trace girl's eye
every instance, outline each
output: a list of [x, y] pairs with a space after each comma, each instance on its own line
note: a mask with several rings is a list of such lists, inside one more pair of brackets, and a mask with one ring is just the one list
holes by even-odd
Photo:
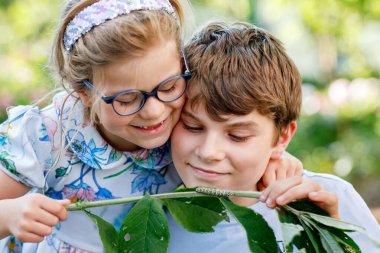
[[176, 88], [175, 84], [169, 87], [165, 87], [165, 89], [163, 89], [163, 88], [159, 90], [161, 92], [168, 93], [172, 92], [176, 90]]
[[178, 78], [169, 81], [163, 85], [159, 87], [159, 92], [165, 93], [169, 93], [176, 92], [182, 84], [180, 78]]
[[127, 106], [131, 103], [127, 102], [123, 102], [119, 101], [117, 102], [121, 105], [119, 106]]

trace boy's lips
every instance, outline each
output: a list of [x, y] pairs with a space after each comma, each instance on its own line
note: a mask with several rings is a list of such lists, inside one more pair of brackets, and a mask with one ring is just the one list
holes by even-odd
[[216, 179], [222, 176], [224, 176], [229, 174], [231, 173], [225, 173], [207, 169], [194, 166], [190, 164], [189, 165], [193, 172], [195, 176], [204, 179]]

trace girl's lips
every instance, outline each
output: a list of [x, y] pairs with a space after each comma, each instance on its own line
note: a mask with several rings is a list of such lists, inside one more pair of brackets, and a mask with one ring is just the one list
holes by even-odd
[[155, 125], [147, 126], [139, 126], [137, 127], [141, 128], [145, 130], [152, 130], [158, 128], [163, 125], [164, 121], [161, 122]]
[[136, 128], [140, 131], [147, 132], [147, 133], [150, 132], [154, 133], [159, 132], [165, 127], [167, 121], [166, 119], [157, 124], [146, 126], [133, 126]]

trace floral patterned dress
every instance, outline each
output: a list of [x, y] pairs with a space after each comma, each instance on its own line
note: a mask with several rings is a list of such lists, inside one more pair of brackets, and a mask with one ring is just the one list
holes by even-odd
[[[88, 119], [80, 100], [72, 96], [65, 101], [67, 93], [63, 92], [56, 95], [52, 104], [41, 110], [34, 106], [20, 106], [12, 108], [8, 111], [8, 120], [0, 125], [0, 169], [16, 180], [54, 199], [69, 199], [73, 202], [82, 201], [92, 201], [142, 195], [146, 193], [152, 194], [171, 191], [182, 183], [173, 166], [168, 143], [152, 150], [142, 149], [132, 152], [121, 152], [108, 145]], [[42, 243], [20, 243], [11, 236], [0, 241], [0, 252], [21, 252], [25, 253], [38, 252], [44, 253], [59, 252], [104, 252], [96, 227], [82, 211], [73, 211], [68, 214], [68, 219], [56, 226], [51, 236], [47, 236]], [[119, 227], [132, 206], [128, 204], [93, 208], [89, 211], [101, 216], [116, 227]], [[66, 149], [62, 149], [60, 144], [62, 140]]]

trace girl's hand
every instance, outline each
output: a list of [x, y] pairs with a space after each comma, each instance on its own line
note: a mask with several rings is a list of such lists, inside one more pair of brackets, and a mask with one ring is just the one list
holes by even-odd
[[294, 176], [281, 180], [276, 181], [270, 185], [263, 191], [259, 201], [265, 202], [268, 207], [273, 208], [279, 205], [285, 205], [293, 201], [304, 199], [308, 199], [312, 201], [323, 209], [332, 217], [337, 219], [341, 218], [339, 216], [338, 199], [335, 193], [328, 192], [324, 191], [320, 185], [308, 179], [303, 178], [298, 176]]
[[303, 167], [302, 162], [295, 157], [288, 153], [286, 153], [279, 159], [271, 159], [268, 164], [263, 176], [262, 177], [257, 186], [260, 191], [264, 190], [267, 187], [272, 183], [276, 181], [295, 176], [301, 176], [303, 171]]
[[67, 212], [65, 208], [66, 205], [70, 204], [70, 200], [67, 199], [63, 200], [58, 200], [52, 199], [41, 194], [28, 194], [18, 198], [5, 200], [3, 200], [8, 202], [7, 207], [8, 207], [6, 225], [10, 233], [15, 236], [18, 240], [25, 242], [41, 242], [45, 236], [50, 235], [54, 226], [55, 226], [61, 221], [65, 220], [67, 216]]

